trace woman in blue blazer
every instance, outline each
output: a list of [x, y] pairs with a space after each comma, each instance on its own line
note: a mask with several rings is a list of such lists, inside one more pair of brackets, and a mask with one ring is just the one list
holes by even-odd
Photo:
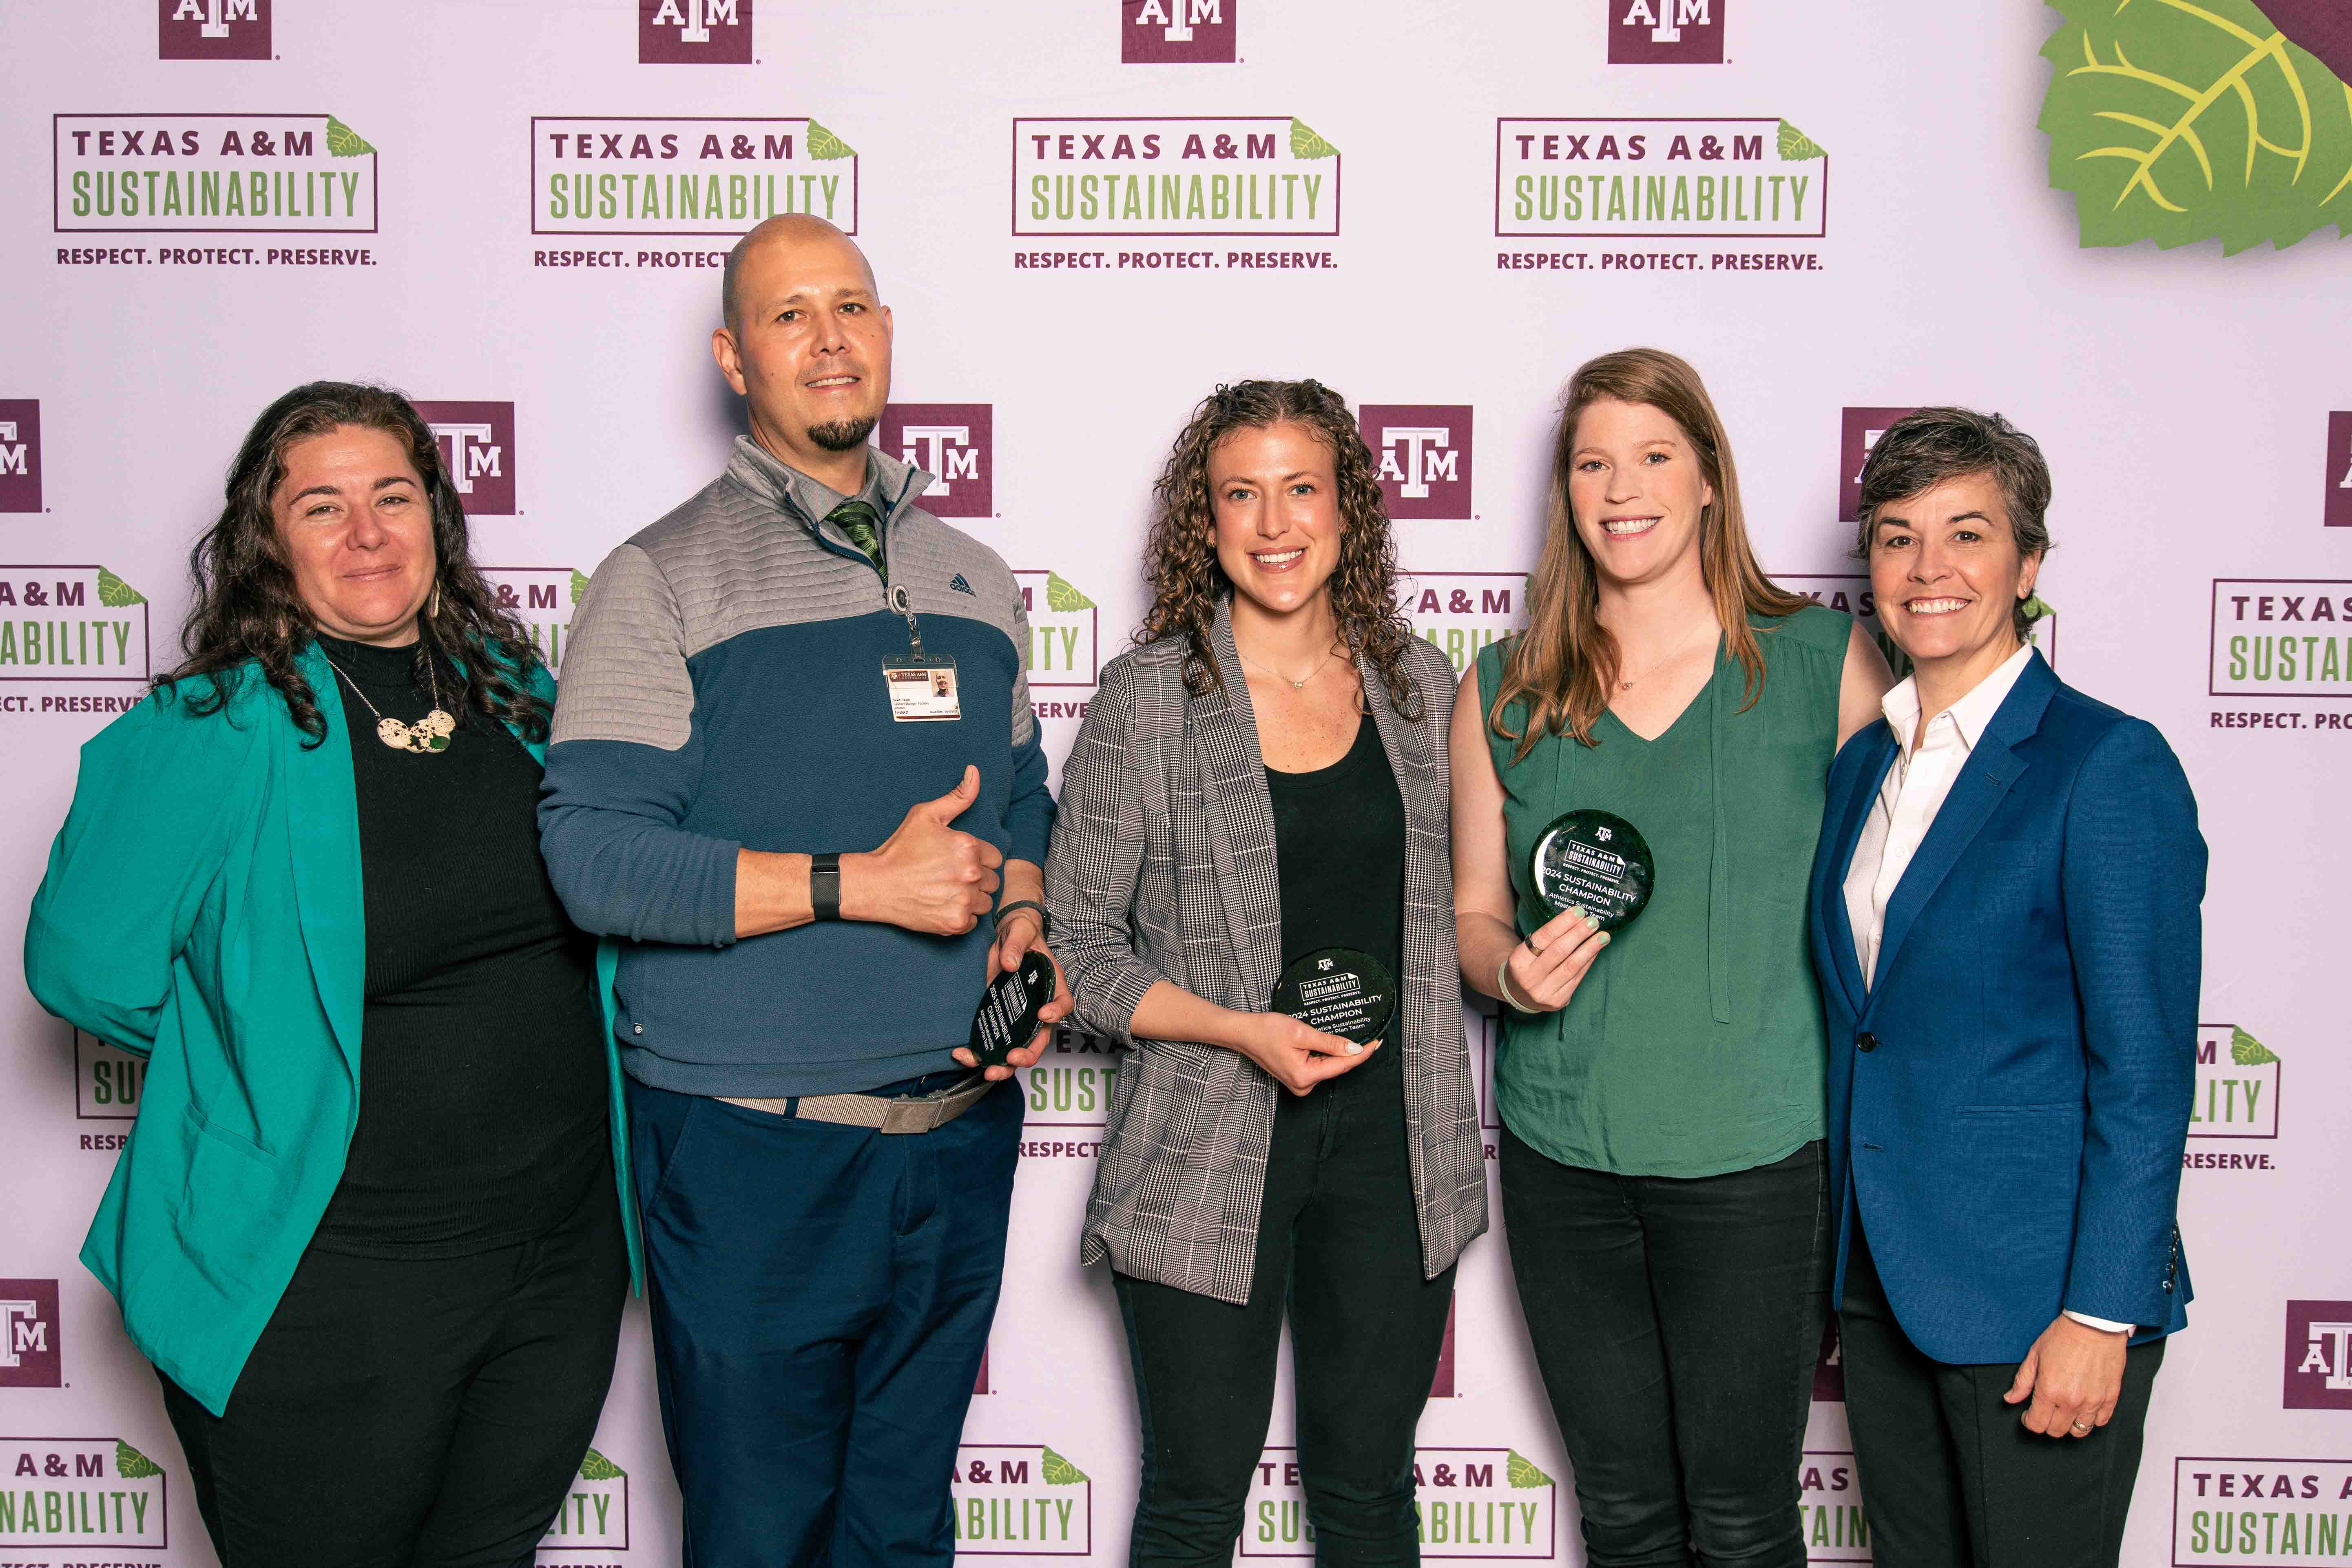
[[2190, 1293], [2175, 1215], [2192, 1097], [2205, 849], [2184, 772], [2157, 730], [2063, 685], [2029, 640], [2051, 483], [2037, 445], [1999, 416], [1937, 407], [1899, 420], [1875, 446], [1863, 473], [1861, 540], [1882, 625], [1913, 669], [1834, 762], [1810, 896], [1811, 942], [1829, 1019], [1830, 1183], [1840, 1220], [1838, 1274], [1849, 1422], [1880, 1568], [2073, 1568], [2116, 1563], [2154, 1376]]
[[583, 1460], [609, 1382], [635, 1238], [610, 1014], [610, 964], [566, 922], [538, 857], [535, 808], [552, 686], [526, 634], [468, 558], [466, 519], [431, 430], [405, 398], [377, 388], [323, 382], [294, 389], [261, 415], [229, 472], [224, 512], [196, 548], [186, 663], [84, 748], [78, 788], [28, 920], [25, 961], [31, 991], [53, 1013], [148, 1061], [141, 1108], [82, 1252], [159, 1374], [203, 1518], [225, 1568], [528, 1563]]

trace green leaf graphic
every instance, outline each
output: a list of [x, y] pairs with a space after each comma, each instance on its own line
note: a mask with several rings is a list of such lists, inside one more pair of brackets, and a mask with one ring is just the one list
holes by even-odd
[[373, 153], [377, 150], [351, 128], [331, 115], [327, 118], [326, 146], [331, 155], [341, 158]]
[[2240, 1066], [2256, 1066], [2280, 1061], [2280, 1058], [2242, 1028], [2233, 1026], [2231, 1051], [2233, 1063]]
[[617, 1466], [591, 1447], [586, 1452], [579, 1471], [580, 1479], [587, 1480], [605, 1480], [624, 1478], [626, 1473]]
[[1553, 1485], [1552, 1478], [1515, 1450], [1507, 1450], [1507, 1476], [1510, 1486], [1516, 1489], [1532, 1489]]
[[1826, 150], [1783, 119], [1779, 124], [1777, 148], [1779, 158], [1785, 162], [1804, 162], [1826, 156]]
[[571, 602], [575, 605], [580, 603], [589, 585], [590, 580], [588, 575], [574, 568], [571, 574]]
[[855, 156], [855, 150], [833, 132], [812, 119], [807, 121], [806, 142], [810, 157], [819, 161], [832, 161]]
[[1069, 1461], [1048, 1447], [1044, 1447], [1041, 1468], [1042, 1479], [1049, 1486], [1068, 1486], [1085, 1482], [1089, 1479]]
[[118, 1440], [116, 1446], [117, 1474], [121, 1479], [140, 1479], [163, 1475], [162, 1468], [127, 1442]]
[[1094, 602], [1055, 574], [1049, 572], [1046, 596], [1048, 608], [1056, 612], [1071, 612], [1094, 607]]
[[2049, 176], [2053, 188], [2074, 195], [2082, 246], [2122, 246], [2150, 237], [2165, 248], [2218, 237], [2227, 256], [2268, 240], [2282, 249], [2329, 225], [2352, 233], [2352, 88], [2279, 31], [2252, 0], [2050, 0], [2067, 19], [2042, 50], [2055, 67], [2038, 123], [2050, 137]]
[[98, 572], [98, 583], [100, 601], [102, 605], [110, 607], [123, 607], [148, 603], [144, 597], [107, 569], [100, 567]]
[[1290, 123], [1290, 149], [1294, 157], [1303, 160], [1319, 160], [1339, 155], [1339, 149], [1295, 117]]

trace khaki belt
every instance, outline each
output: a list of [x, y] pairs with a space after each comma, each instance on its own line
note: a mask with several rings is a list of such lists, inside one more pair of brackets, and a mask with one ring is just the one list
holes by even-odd
[[887, 1097], [852, 1093], [782, 1098], [716, 1097], [728, 1103], [766, 1113], [872, 1129], [887, 1135], [928, 1133], [955, 1121], [997, 1085], [977, 1072], [962, 1083], [920, 1097]]

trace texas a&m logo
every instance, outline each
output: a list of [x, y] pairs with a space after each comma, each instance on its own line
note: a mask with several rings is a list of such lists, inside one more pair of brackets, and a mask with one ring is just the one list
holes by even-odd
[[55, 1279], [0, 1279], [0, 1387], [60, 1387], [62, 1384], [58, 1321], [58, 1284]]
[[1360, 426], [1364, 440], [1378, 462], [1381, 484], [1391, 519], [1441, 519], [1466, 521], [1472, 517], [1472, 408], [1468, 405], [1397, 405], [1365, 404], [1360, 408]]
[[2331, 411], [2328, 416], [2326, 471], [2326, 480], [2323, 515], [2324, 526], [2352, 528], [2352, 411]]
[[2290, 1409], [2352, 1409], [2352, 1301], [2288, 1300], [2286, 1307], [2283, 1407]]
[[923, 509], [941, 518], [982, 518], [992, 516], [992, 407], [985, 404], [892, 404], [886, 405], [877, 434], [880, 449], [933, 475], [934, 482], [919, 500]]
[[1907, 407], [1845, 407], [1842, 418], [1839, 521], [1860, 522], [1859, 489], [1863, 467], [1880, 437], [1897, 421], [1916, 410]]
[[1729, 0], [1609, 0], [1611, 20], [1607, 58], [1610, 63], [1722, 63], [1725, 57], [1721, 12]]
[[512, 516], [517, 511], [514, 464], [514, 405], [510, 402], [418, 401], [415, 405], [433, 432], [451, 479], [469, 516]]
[[752, 22], [754, 0], [638, 0], [639, 63], [752, 63]]
[[39, 512], [42, 509], [39, 407], [37, 399], [0, 399], [0, 512]]
[[267, 60], [272, 58], [271, 0], [159, 0], [159, 59], [236, 59]]
[[1119, 0], [1121, 28], [1121, 59], [1123, 63], [1234, 63], [1237, 58], [1235, 11], [1240, 0]]
[[[1559, 1556], [1558, 1483], [1532, 1461], [1509, 1447], [1418, 1447], [1412, 1467], [1420, 1553], [1424, 1560], [1441, 1558], [1555, 1560]], [[1238, 1552], [1240, 1559], [1319, 1557], [1315, 1531], [1307, 1517], [1296, 1448], [1268, 1447], [1255, 1469]]]

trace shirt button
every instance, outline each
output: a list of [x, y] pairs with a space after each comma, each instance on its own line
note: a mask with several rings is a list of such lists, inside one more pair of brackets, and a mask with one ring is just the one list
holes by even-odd
[[643, 1026], [641, 1024], [633, 1026], [633, 1033], [637, 1036], [642, 1036], [643, 1032]]
[[1854, 1042], [1855, 1050], [1864, 1053], [1874, 1051], [1880, 1043], [1874, 1034], [1868, 1032], [1863, 1032], [1856, 1037]]

